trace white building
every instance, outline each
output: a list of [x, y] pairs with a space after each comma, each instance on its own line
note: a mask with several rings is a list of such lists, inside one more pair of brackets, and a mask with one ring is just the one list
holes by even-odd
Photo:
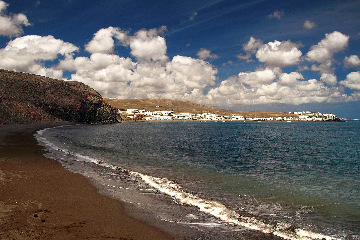
[[234, 115], [231, 117], [231, 121], [244, 121], [245, 119], [245, 117], [236, 115]]
[[137, 109], [128, 109], [125, 111], [127, 112], [125, 113], [130, 115], [131, 114], [135, 114], [139, 113], [139, 110]]

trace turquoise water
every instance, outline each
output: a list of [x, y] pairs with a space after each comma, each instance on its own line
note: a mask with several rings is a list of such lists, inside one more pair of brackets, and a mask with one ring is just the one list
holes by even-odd
[[[221, 204], [220, 208], [232, 213], [224, 217], [211, 213], [222, 222], [238, 224], [234, 219], [249, 217], [256, 220], [255, 224], [268, 224], [287, 233], [292, 229], [300, 229], [325, 236], [358, 240], [360, 232], [360, 121], [350, 121], [345, 123], [325, 122], [295, 122], [291, 123], [279, 122], [163, 122], [125, 123], [113, 125], [89, 126], [73, 126], [51, 129], [41, 133], [52, 150], [60, 150], [74, 156], [73, 162], [80, 160], [75, 158], [77, 154], [97, 162], [130, 170], [149, 185], [169, 195], [180, 204], [187, 204], [194, 201], [185, 200], [184, 194], [178, 198], [162, 189], [165, 184], [176, 185], [171, 191], [181, 188], [181, 191], [212, 203]], [[147, 181], [145, 176], [158, 177]], [[155, 186], [157, 179], [161, 179], [162, 183]], [[290, 233], [296, 239], [302, 236]]]

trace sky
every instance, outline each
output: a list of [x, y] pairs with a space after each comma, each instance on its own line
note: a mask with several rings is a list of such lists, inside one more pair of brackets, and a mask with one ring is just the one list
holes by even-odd
[[98, 91], [105, 98], [157, 98], [189, 101], [230, 110], [275, 111], [287, 112], [308, 110], [333, 113], [344, 118], [360, 118], [360, 0], [354, 0], [245, 0], [103, 0], [61, 0], [0, 0], [0, 68], [20, 72], [27, 72], [59, 79], [83, 82]]

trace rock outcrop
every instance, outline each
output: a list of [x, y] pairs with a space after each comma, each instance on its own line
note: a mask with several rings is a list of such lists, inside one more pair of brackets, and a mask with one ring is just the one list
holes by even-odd
[[41, 122], [58, 122], [65, 121], [69, 122], [93, 124], [98, 123], [112, 123], [119, 122], [121, 118], [117, 111], [108, 104], [104, 102], [100, 94], [93, 89], [82, 83], [69, 81], [57, 80], [32, 74], [13, 72], [0, 69], [0, 124], [26, 123]]

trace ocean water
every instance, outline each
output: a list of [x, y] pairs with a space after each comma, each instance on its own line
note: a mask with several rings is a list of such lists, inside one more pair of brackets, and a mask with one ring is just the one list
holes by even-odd
[[76, 125], [46, 129], [38, 132], [36, 136], [39, 142], [48, 148], [48, 156], [60, 161], [65, 167], [89, 177], [105, 192], [150, 212], [162, 221], [189, 226], [201, 231], [214, 232], [213, 239], [221, 239], [221, 231], [229, 239], [238, 232], [248, 229], [252, 229], [289, 239], [360, 239], [360, 121], [343, 122], [157, 122], [123, 123], [112, 125], [98, 125], [92, 126]]

